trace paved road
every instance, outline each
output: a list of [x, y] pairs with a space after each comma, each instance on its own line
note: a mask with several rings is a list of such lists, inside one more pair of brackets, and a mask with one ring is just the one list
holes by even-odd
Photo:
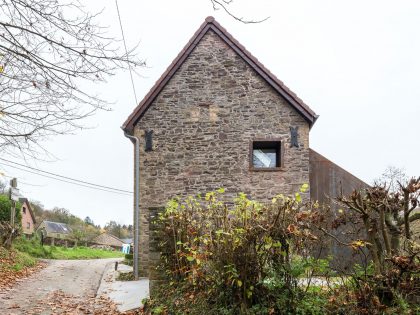
[[[11, 289], [4, 292], [0, 292], [0, 314], [49, 314], [54, 313], [54, 304], [60, 299], [65, 300], [66, 295], [78, 298], [82, 302], [95, 296], [104, 271], [107, 264], [111, 264], [116, 261], [121, 259], [115, 258], [110, 259], [80, 260], [48, 260], [46, 268], [28, 278], [21, 281]], [[51, 305], [51, 311], [45, 311], [45, 305]], [[55, 302], [49, 302], [51, 295], [54, 295]], [[56, 292], [60, 292], [61, 295], [57, 296]]]

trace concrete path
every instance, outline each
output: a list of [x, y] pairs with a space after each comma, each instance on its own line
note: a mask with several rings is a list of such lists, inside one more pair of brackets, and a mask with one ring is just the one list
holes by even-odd
[[123, 312], [143, 307], [142, 300], [149, 296], [149, 280], [145, 278], [137, 281], [117, 281], [116, 278], [120, 272], [127, 272], [132, 271], [132, 267], [122, 264], [118, 264], [118, 271], [115, 271], [115, 265], [108, 265], [105, 272], [98, 291], [98, 297], [103, 295], [109, 297], [116, 305], [119, 311]]
[[93, 298], [95, 295], [102, 279], [104, 271], [107, 266], [113, 266], [115, 262], [122, 259], [117, 258], [110, 259], [80, 260], [47, 260], [47, 267], [26, 279], [22, 280], [12, 288], [0, 293], [0, 314], [50, 314], [54, 311], [49, 312], [44, 310], [37, 312], [36, 305], [47, 304], [49, 296], [52, 292], [61, 291], [65, 294], [74, 296], [80, 299], [81, 303], [86, 299]]

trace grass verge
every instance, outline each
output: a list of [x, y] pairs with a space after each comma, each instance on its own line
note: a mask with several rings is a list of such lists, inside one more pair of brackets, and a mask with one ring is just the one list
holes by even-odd
[[39, 240], [35, 239], [28, 240], [23, 238], [20, 238], [14, 241], [14, 249], [22, 253], [25, 253], [31, 257], [51, 259], [64, 259], [68, 260], [75, 259], [89, 259], [112, 258], [123, 258], [124, 256], [123, 252], [113, 251], [109, 251], [100, 249], [96, 249], [87, 247], [72, 247], [46, 246], [41, 246]]
[[43, 247], [51, 253], [51, 259], [69, 259], [67, 260], [75, 259], [90, 259], [113, 258], [123, 258], [124, 254], [120, 252], [116, 251], [110, 251], [98, 249], [94, 249], [86, 247], [71, 247], [67, 248], [63, 247], [45, 246]]

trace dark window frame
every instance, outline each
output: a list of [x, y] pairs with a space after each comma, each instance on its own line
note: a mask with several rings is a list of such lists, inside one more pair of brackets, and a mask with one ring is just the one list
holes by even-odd
[[[262, 139], [258, 138], [253, 140], [249, 144], [249, 170], [252, 171], [266, 172], [269, 171], [280, 171], [284, 170], [284, 141], [279, 138], [266, 138]], [[275, 148], [277, 151], [276, 157], [277, 161], [277, 167], [255, 167], [253, 163], [253, 151], [256, 146], [262, 148]]]

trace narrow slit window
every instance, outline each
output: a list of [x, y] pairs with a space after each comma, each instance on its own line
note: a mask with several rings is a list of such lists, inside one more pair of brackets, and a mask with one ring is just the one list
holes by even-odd
[[257, 169], [272, 169], [281, 167], [281, 141], [254, 141], [252, 144], [252, 168]]

